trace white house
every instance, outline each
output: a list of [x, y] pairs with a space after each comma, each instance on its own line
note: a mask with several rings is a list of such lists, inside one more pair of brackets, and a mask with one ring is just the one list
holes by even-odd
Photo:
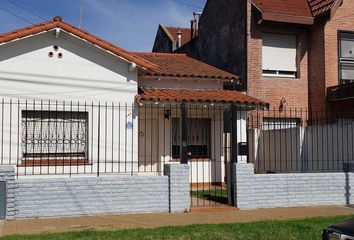
[[[224, 119], [232, 104], [238, 108], [237, 119], [238, 131], [237, 138], [238, 142], [246, 142], [246, 110], [266, 107], [266, 103], [236, 91], [224, 90], [225, 85], [236, 84], [238, 77], [181, 54], [135, 53], [126, 51], [93, 35], [62, 21], [61, 17], [55, 17], [52, 21], [39, 24], [0, 35], [0, 119], [0, 164], [16, 166], [18, 176], [46, 175], [121, 174], [162, 174], [164, 162], [180, 162], [180, 103], [186, 103], [188, 112], [187, 116], [189, 162], [191, 169], [191, 182], [224, 182], [225, 173], [224, 164], [229, 161], [230, 133], [224, 124], [231, 120]], [[246, 161], [246, 157], [239, 156], [238, 161]]]

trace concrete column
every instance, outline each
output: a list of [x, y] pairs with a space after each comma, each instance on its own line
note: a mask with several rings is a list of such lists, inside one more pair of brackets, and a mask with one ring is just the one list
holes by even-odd
[[190, 210], [190, 195], [189, 190], [190, 192], [189, 181], [189, 168], [188, 164], [180, 164], [173, 163], [169, 164], [165, 164], [164, 169], [164, 175], [169, 176], [169, 212], [186, 212]]
[[6, 220], [10, 220], [15, 218], [16, 211], [15, 194], [15, 189], [16, 185], [15, 180], [15, 171], [14, 167], [10, 166], [0, 166], [0, 181], [5, 181], [6, 183]]
[[252, 164], [240, 163], [233, 163], [233, 176], [232, 174], [233, 182], [233, 194], [234, 206], [240, 208], [240, 210], [243, 206], [243, 195], [242, 195], [245, 190], [242, 186], [247, 185], [249, 191], [252, 191], [253, 184], [254, 170], [254, 165]]

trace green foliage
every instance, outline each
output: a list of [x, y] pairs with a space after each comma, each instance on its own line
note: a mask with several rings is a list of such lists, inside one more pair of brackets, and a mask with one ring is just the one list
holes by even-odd
[[137, 239], [153, 240], [158, 239], [181, 239], [179, 240], [196, 239], [210, 240], [219, 239], [252, 240], [312, 240], [321, 239], [322, 230], [327, 226], [338, 221], [351, 218], [347, 216], [338, 216], [340, 217], [322, 218], [313, 218], [301, 220], [281, 221], [268, 221], [249, 223], [221, 224], [211, 225], [197, 225], [170, 227], [165, 227], [150, 229], [136, 229], [108, 231], [95, 231], [91, 230], [75, 232], [49, 234], [13, 236], [7, 236], [0, 238], [2, 240], [69, 240], [73, 239], [84, 240], [111, 240], [122, 239], [126, 240]]

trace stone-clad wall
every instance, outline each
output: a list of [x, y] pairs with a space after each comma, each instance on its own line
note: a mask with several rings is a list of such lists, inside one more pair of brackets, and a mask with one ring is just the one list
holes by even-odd
[[169, 191], [170, 207], [169, 212], [184, 212], [189, 211], [190, 204], [189, 187], [189, 169], [187, 164], [171, 164], [165, 166], [164, 171], [165, 171], [165, 175], [169, 176]]
[[286, 207], [306, 206], [315, 205], [345, 205], [354, 203], [354, 197], [352, 194], [354, 183], [354, 173], [316, 173], [282, 174], [254, 174], [254, 164], [234, 164], [234, 179], [236, 179], [235, 188], [235, 201], [238, 208], [243, 209]]
[[180, 212], [189, 211], [190, 206], [189, 201], [189, 174], [188, 165], [178, 164], [166, 164], [165, 176], [111, 176], [97, 177], [51, 178], [38, 176], [38, 178], [22, 178], [15, 180], [14, 172], [14, 168], [0, 168], [0, 177], [7, 181], [7, 219], [39, 218], [52, 217], [107, 214], [135, 213], [152, 212]]
[[11, 166], [0, 166], [0, 181], [6, 181], [6, 198], [7, 196], [6, 205], [6, 219], [9, 220], [14, 219], [16, 213], [15, 194], [16, 183], [15, 182], [15, 175], [14, 168]]

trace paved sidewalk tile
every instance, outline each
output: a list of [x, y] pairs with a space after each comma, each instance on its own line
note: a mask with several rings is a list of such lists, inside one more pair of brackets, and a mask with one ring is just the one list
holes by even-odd
[[94, 216], [71, 217], [43, 219], [19, 220], [5, 221], [3, 225], [3, 235], [24, 234], [33, 234], [43, 232], [62, 232], [89, 229], [105, 230], [110, 229], [145, 228], [159, 227], [164, 226], [171, 226], [195, 224], [209, 224], [226, 223], [247, 222], [267, 220], [278, 220], [301, 219], [310, 217], [323, 216], [354, 215], [354, 208], [341, 206], [318, 206], [314, 207], [283, 208], [269, 209], [245, 210], [240, 211], [210, 212], [174, 213], [160, 213], [142, 214], [120, 215]]

